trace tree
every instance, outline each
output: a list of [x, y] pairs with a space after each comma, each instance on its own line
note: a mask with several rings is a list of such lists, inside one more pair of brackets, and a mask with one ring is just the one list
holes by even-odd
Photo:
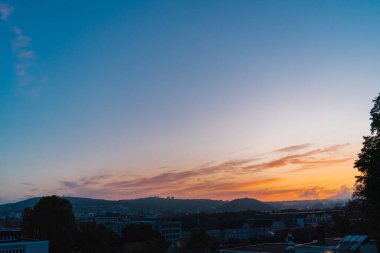
[[201, 228], [193, 228], [190, 233], [186, 246], [186, 248], [192, 252], [210, 252], [210, 251], [214, 252], [217, 246], [211, 237], [207, 234], [206, 230], [205, 230]]
[[50, 196], [46, 197], [42, 197], [33, 209], [25, 209], [23, 215], [23, 228], [24, 234], [36, 239], [49, 240], [49, 252], [54, 253], [66, 253], [73, 249], [75, 245], [76, 226], [71, 204], [68, 200], [55, 196]]
[[378, 243], [380, 238], [380, 223], [378, 219], [378, 215], [380, 212], [380, 142], [380, 94], [373, 101], [374, 105], [370, 112], [371, 118], [370, 117], [371, 123], [370, 127], [371, 133], [369, 136], [365, 136], [364, 139], [363, 146], [359, 154], [354, 167], [358, 169], [361, 174], [356, 177], [356, 186], [354, 194], [355, 197], [362, 201], [365, 213], [372, 225], [372, 229]]
[[153, 252], [162, 253], [166, 253], [168, 245], [164, 238], [158, 231], [151, 228], [151, 226], [141, 223], [139, 224], [132, 224], [127, 226], [124, 231], [123, 236], [124, 246], [125, 252], [138, 253], [148, 253]]
[[121, 251], [121, 239], [112, 229], [108, 228], [103, 225], [90, 222], [92, 223], [80, 223], [79, 228], [80, 228], [79, 241], [81, 253], [115, 253]]
[[28, 207], [24, 209], [23, 213], [23, 217], [22, 226], [23, 236], [28, 239], [28, 238], [32, 239], [37, 237], [36, 234], [36, 225], [32, 216], [33, 212], [33, 209], [29, 207]]

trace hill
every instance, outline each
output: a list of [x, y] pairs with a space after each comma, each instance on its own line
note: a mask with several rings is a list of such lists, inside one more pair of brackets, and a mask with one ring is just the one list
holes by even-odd
[[278, 209], [272, 205], [265, 203], [255, 199], [249, 198], [240, 198], [242, 199], [237, 199], [227, 202], [224, 203], [216, 209], [221, 212], [234, 212], [252, 210], [265, 212], [269, 212], [273, 210]]
[[[343, 206], [347, 201], [346, 199], [338, 200], [329, 199], [315, 200], [286, 201], [268, 202], [264, 202], [251, 198], [244, 198], [228, 201], [205, 199], [179, 199], [154, 197], [126, 200], [109, 200], [74, 197], [64, 197], [72, 203], [76, 216], [80, 216], [88, 213], [119, 212], [125, 214], [135, 214], [143, 212], [147, 214], [168, 215], [179, 215], [205, 212], [209, 213], [230, 212], [237, 212], [251, 210], [255, 211], [268, 212], [275, 210], [293, 209], [302, 210], [310, 210], [331, 208]], [[33, 207], [38, 201], [39, 197], [28, 199], [14, 203], [0, 205], [0, 217], [9, 215], [13, 213], [21, 213], [27, 207]]]
[[347, 204], [348, 199], [319, 199], [315, 200], [300, 200], [286, 201], [266, 202], [267, 203], [274, 206], [278, 209], [288, 209], [307, 210], [313, 210], [320, 209], [333, 208], [345, 206], [346, 202]]
[[[118, 212], [128, 214], [134, 214], [142, 212], [154, 214], [173, 215], [206, 212], [210, 213], [221, 212], [230, 212], [251, 210], [262, 211], [271, 211], [277, 208], [255, 199], [238, 199], [230, 201], [226, 201], [205, 199], [179, 199], [154, 197], [128, 200], [111, 200], [84, 198], [72, 197], [64, 197], [72, 203], [76, 216], [80, 216], [84, 214], [92, 213], [111, 212]], [[33, 198], [14, 203], [0, 205], [0, 216], [6, 216], [12, 213], [20, 213], [27, 207], [32, 207], [38, 202], [39, 198]]]

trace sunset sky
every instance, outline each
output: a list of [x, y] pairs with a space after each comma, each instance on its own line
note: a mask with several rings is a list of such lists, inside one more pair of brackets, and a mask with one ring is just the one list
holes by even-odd
[[30, 197], [53, 194], [110, 199], [125, 199], [153, 196], [184, 198], [207, 198], [228, 200], [243, 197], [257, 198], [264, 201], [347, 197], [351, 194], [356, 172], [352, 165], [360, 149], [363, 135], [369, 134], [369, 113], [374, 98], [380, 93], [380, 1], [320, 0], [270, 0], [96, 1], [60, 1], [0, 0], [0, 204]]

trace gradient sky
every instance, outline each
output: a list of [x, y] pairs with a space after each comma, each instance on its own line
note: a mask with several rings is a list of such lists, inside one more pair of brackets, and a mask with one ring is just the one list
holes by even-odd
[[241, 197], [251, 197], [263, 200], [311, 199], [350, 196], [355, 179], [354, 160], [361, 147], [362, 136], [369, 134], [369, 113], [373, 99], [380, 91], [380, 1], [325, 0], [273, 1], [269, 0], [117, 1], [58, 1], [0, 0], [0, 203], [48, 194], [71, 195], [97, 198], [120, 199], [154, 196], [185, 198], [231, 199]]

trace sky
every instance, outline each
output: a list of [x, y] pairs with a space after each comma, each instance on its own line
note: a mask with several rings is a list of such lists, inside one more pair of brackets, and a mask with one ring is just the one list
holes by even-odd
[[0, 204], [32, 197], [51, 194], [110, 199], [127, 199], [153, 196], [183, 198], [207, 198], [228, 200], [236, 198], [248, 197], [266, 201], [350, 197], [357, 172], [353, 165], [361, 146], [363, 136], [369, 134], [369, 112], [380, 89], [380, 1], [322, 0], [295, 0], [291, 1], [255, 0], [114, 1], [0, 0]]

